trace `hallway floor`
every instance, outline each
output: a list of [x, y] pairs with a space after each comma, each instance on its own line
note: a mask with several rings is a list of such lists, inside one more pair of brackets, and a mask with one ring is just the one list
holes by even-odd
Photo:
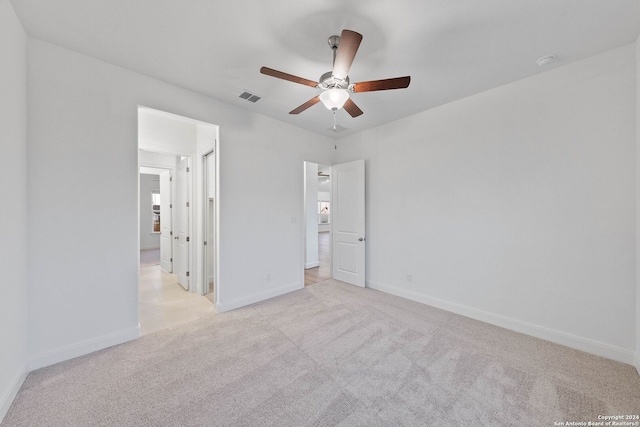
[[141, 267], [139, 282], [139, 318], [142, 336], [160, 330], [183, 324], [200, 318], [215, 311], [213, 304], [205, 297], [186, 291], [177, 281], [177, 276], [161, 270], [159, 265]]
[[305, 287], [331, 278], [331, 236], [330, 232], [318, 232], [318, 245], [319, 267], [305, 269], [304, 274]]

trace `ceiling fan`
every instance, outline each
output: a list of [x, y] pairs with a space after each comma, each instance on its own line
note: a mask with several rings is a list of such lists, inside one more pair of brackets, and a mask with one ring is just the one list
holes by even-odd
[[353, 117], [359, 117], [363, 112], [351, 99], [349, 93], [355, 93], [406, 88], [410, 85], [410, 76], [354, 83], [350, 83], [348, 74], [362, 39], [362, 35], [344, 28], [340, 36], [335, 35], [328, 38], [328, 42], [333, 52], [333, 70], [323, 74], [317, 82], [266, 67], [260, 69], [261, 73], [269, 76], [320, 89], [321, 93], [288, 113], [291, 114], [298, 114], [319, 102], [323, 103], [327, 108], [335, 113], [338, 109], [343, 108]]

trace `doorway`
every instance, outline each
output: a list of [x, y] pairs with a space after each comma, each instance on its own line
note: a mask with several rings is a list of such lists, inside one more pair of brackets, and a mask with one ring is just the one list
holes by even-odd
[[[190, 261], [189, 226], [191, 220], [188, 206], [191, 201], [191, 188], [189, 172], [191, 158], [170, 153], [150, 152], [141, 149], [139, 153], [140, 177], [139, 193], [140, 241], [141, 257], [138, 287], [138, 311], [141, 334], [144, 335], [194, 320], [203, 315], [213, 312], [213, 305], [207, 300], [196, 293], [188, 291], [191, 285], [189, 270]], [[153, 262], [143, 262], [145, 253], [152, 250], [157, 252]], [[144, 242], [150, 238], [154, 239], [152, 245]], [[147, 248], [154, 245], [155, 249]]]
[[[205, 268], [213, 275], [218, 275], [218, 265], [207, 261], [210, 256], [217, 256], [217, 228], [219, 224], [217, 213], [213, 227], [209, 227], [209, 235], [213, 232], [214, 242], [209, 238], [205, 230], [207, 214], [205, 212], [213, 197], [214, 208], [209, 211], [213, 213], [219, 208], [217, 181], [218, 167], [210, 175], [215, 179], [210, 198], [205, 195], [205, 176], [203, 156], [218, 150], [219, 138], [219, 127], [214, 124], [147, 107], [138, 106], [138, 147], [140, 151], [139, 161], [141, 165], [147, 163], [166, 162], [158, 157], [170, 156], [171, 167], [174, 171], [172, 186], [174, 193], [172, 214], [173, 272], [179, 276], [179, 280], [189, 292], [202, 296], [209, 292], [209, 278], [205, 276]], [[205, 253], [205, 243], [210, 245], [209, 252]], [[215, 162], [219, 161], [218, 156], [210, 155]], [[180, 179], [186, 169], [187, 179]], [[186, 215], [180, 215], [180, 210], [186, 210]], [[216, 283], [218, 289], [221, 283]]]
[[172, 200], [171, 185], [173, 169], [143, 166], [139, 168], [139, 217], [140, 267], [149, 267], [157, 265], [163, 270], [172, 273], [173, 247], [171, 234], [172, 226], [171, 206]]
[[310, 162], [304, 162], [305, 214], [305, 226], [304, 277], [304, 285], [308, 286], [332, 278], [331, 267], [331, 229], [331, 166]]

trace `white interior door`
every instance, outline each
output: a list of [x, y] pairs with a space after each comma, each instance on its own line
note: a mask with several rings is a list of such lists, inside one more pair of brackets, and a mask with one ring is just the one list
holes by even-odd
[[160, 174], [160, 213], [161, 233], [160, 240], [161, 266], [162, 270], [172, 273], [173, 271], [172, 259], [173, 255], [172, 245], [173, 241], [172, 234], [172, 211], [171, 206], [172, 202], [171, 185], [171, 171], [168, 170]]
[[174, 269], [179, 283], [187, 290], [189, 289], [189, 187], [189, 175], [188, 158], [184, 158], [179, 161], [176, 176], [176, 186], [175, 203], [174, 207], [176, 215], [176, 221], [174, 237], [177, 244], [176, 248]]
[[334, 279], [362, 287], [365, 287], [365, 168], [364, 159], [332, 166], [332, 260], [332, 273]]

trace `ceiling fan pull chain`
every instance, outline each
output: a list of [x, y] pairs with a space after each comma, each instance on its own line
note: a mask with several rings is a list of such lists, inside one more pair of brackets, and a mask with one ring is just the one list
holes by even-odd
[[337, 121], [336, 116], [336, 110], [334, 110], [333, 113], [334, 118], [333, 131], [336, 132], [337, 128], [336, 119]]

